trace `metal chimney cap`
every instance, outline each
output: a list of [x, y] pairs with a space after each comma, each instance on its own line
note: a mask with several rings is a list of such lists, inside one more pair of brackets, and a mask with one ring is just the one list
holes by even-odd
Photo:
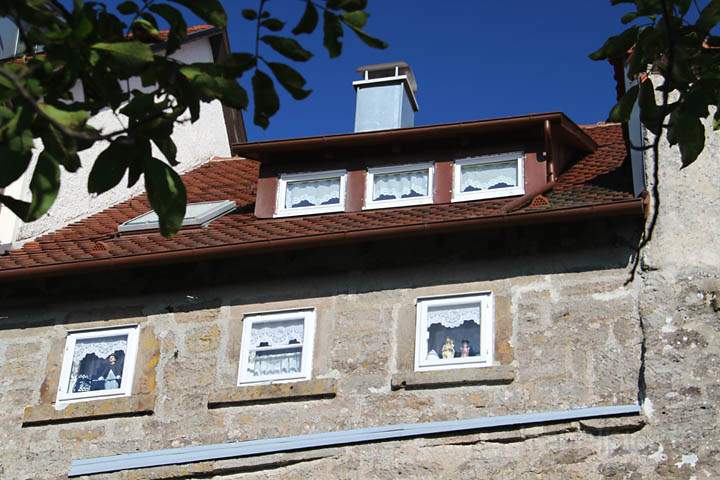
[[410, 66], [404, 61], [396, 61], [377, 64], [366, 65], [358, 67], [356, 71], [362, 75], [364, 80], [377, 79], [388, 77], [395, 77], [403, 75], [407, 77], [408, 84], [413, 92], [417, 92], [417, 83], [413, 72]]

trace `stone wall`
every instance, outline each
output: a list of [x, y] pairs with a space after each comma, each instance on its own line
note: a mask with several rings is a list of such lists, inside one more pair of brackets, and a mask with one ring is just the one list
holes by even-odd
[[[636, 402], [641, 361], [640, 281], [625, 287], [626, 267], [635, 237], [637, 220], [618, 220], [565, 226], [537, 227], [517, 232], [467, 234], [278, 255], [276, 259], [256, 258], [174, 270], [119, 272], [18, 286], [2, 311], [4, 329], [0, 333], [0, 477], [37, 479], [64, 478], [73, 459], [169, 448], [411, 422], [424, 422], [630, 403]], [[367, 478], [503, 477], [532, 478], [539, 474], [583, 478], [652, 474], [663, 450], [646, 436], [642, 418], [573, 422], [464, 435], [395, 441], [100, 475], [91, 478]], [[413, 340], [416, 297], [487, 290], [497, 295], [496, 325], [507, 346], [493, 369], [502, 369], [502, 381], [413, 389], [391, 389], [393, 375], [407, 373], [402, 353]], [[43, 405], [52, 400], [52, 382], [57, 374], [58, 349], [70, 329], [138, 323], [148, 340], [142, 345], [149, 353], [139, 363], [135, 381], [152, 401], [116, 409], [75, 403], [67, 414], [52, 415]], [[321, 381], [304, 388], [311, 398], [271, 398], [279, 392], [257, 390], [251, 395], [231, 396], [237, 372], [239, 331], [244, 313], [304, 306], [315, 306], [318, 315], [313, 376]], [[30, 307], [21, 297], [36, 298], [38, 286], [44, 290], [43, 308]]]

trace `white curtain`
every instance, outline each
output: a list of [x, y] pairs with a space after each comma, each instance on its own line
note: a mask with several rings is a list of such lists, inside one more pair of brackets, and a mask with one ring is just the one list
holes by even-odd
[[464, 192], [517, 186], [517, 162], [513, 161], [461, 166], [461, 191]]
[[258, 376], [283, 375], [297, 373], [301, 372], [302, 352], [302, 346], [289, 351], [252, 352], [249, 359], [248, 366], [248, 371], [252, 376]]
[[329, 178], [320, 180], [289, 182], [287, 184], [285, 204], [285, 208], [294, 208], [316, 206], [340, 203], [340, 178]]
[[69, 382], [70, 388], [75, 385], [81, 360], [87, 355], [93, 353], [100, 358], [106, 358], [111, 354], [119, 350], [127, 353], [127, 335], [121, 336], [116, 336], [100, 338], [80, 339], [76, 340], [75, 347], [73, 354], [72, 369]]
[[461, 326], [466, 321], [471, 321], [480, 325], [480, 304], [471, 305], [454, 305], [429, 307], [427, 314], [427, 327], [433, 324], [440, 324], [447, 328], [453, 328]]
[[378, 174], [374, 175], [373, 200], [386, 200], [397, 199], [428, 195], [428, 170], [420, 170], [418, 171], [384, 174]]
[[[304, 336], [304, 324], [302, 319], [293, 320], [266, 322], [259, 322], [253, 323], [250, 334], [250, 341], [249, 345], [253, 348], [263, 346], [280, 346], [291, 345], [290, 342], [294, 340], [294, 343], [302, 343]], [[264, 342], [267, 345], [260, 345]]]

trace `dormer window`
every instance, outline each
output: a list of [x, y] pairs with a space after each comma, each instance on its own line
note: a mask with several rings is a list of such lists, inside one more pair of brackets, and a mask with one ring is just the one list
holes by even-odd
[[423, 163], [410, 165], [369, 168], [367, 173], [366, 184], [365, 205], [366, 209], [382, 208], [433, 203], [433, 163]]
[[453, 202], [521, 195], [525, 193], [524, 184], [524, 172], [523, 165], [524, 155], [521, 151], [477, 157], [473, 157], [455, 161], [453, 176]]
[[[205, 202], [189, 203], [186, 208], [186, 212], [182, 223], [182, 227], [191, 226], [204, 226], [213, 220], [235, 209], [237, 204], [234, 201], [226, 200], [220, 201], [211, 201]], [[118, 226], [118, 232], [122, 233], [127, 232], [159, 229], [159, 220], [157, 214], [153, 211], [149, 211]]]
[[293, 174], [282, 174], [279, 179], [278, 187], [276, 217], [345, 211], [346, 175], [346, 170]]

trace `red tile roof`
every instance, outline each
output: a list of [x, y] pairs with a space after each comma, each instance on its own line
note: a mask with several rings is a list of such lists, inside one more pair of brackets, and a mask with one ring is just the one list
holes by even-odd
[[514, 199], [487, 200], [437, 205], [431, 205], [275, 219], [259, 219], [253, 215], [258, 166], [257, 161], [237, 158], [215, 159], [183, 175], [189, 202], [231, 199], [238, 204], [237, 210], [211, 222], [207, 227], [183, 230], [172, 238], [165, 238], [155, 231], [118, 235], [117, 228], [119, 224], [150, 210], [146, 195], [141, 195], [25, 244], [22, 248], [0, 257], [0, 279], [37, 274], [58, 273], [67, 269], [101, 268], [119, 263], [128, 264], [158, 263], [169, 260], [171, 255], [186, 253], [189, 259], [235, 254], [245, 251], [259, 251], [311, 241], [324, 243], [358, 237], [369, 238], [374, 236], [426, 231], [438, 227], [451, 229], [486, 223], [497, 225], [507, 224], [510, 217], [538, 221], [542, 213], [583, 211], [584, 216], [606, 206], [627, 206], [630, 213], [640, 213], [640, 201], [633, 196], [631, 186], [627, 189], [627, 154], [621, 126], [616, 123], [582, 127], [599, 145], [598, 149], [571, 167], [560, 176], [553, 189], [542, 195], [547, 201], [532, 202], [508, 214], [502, 209]]

